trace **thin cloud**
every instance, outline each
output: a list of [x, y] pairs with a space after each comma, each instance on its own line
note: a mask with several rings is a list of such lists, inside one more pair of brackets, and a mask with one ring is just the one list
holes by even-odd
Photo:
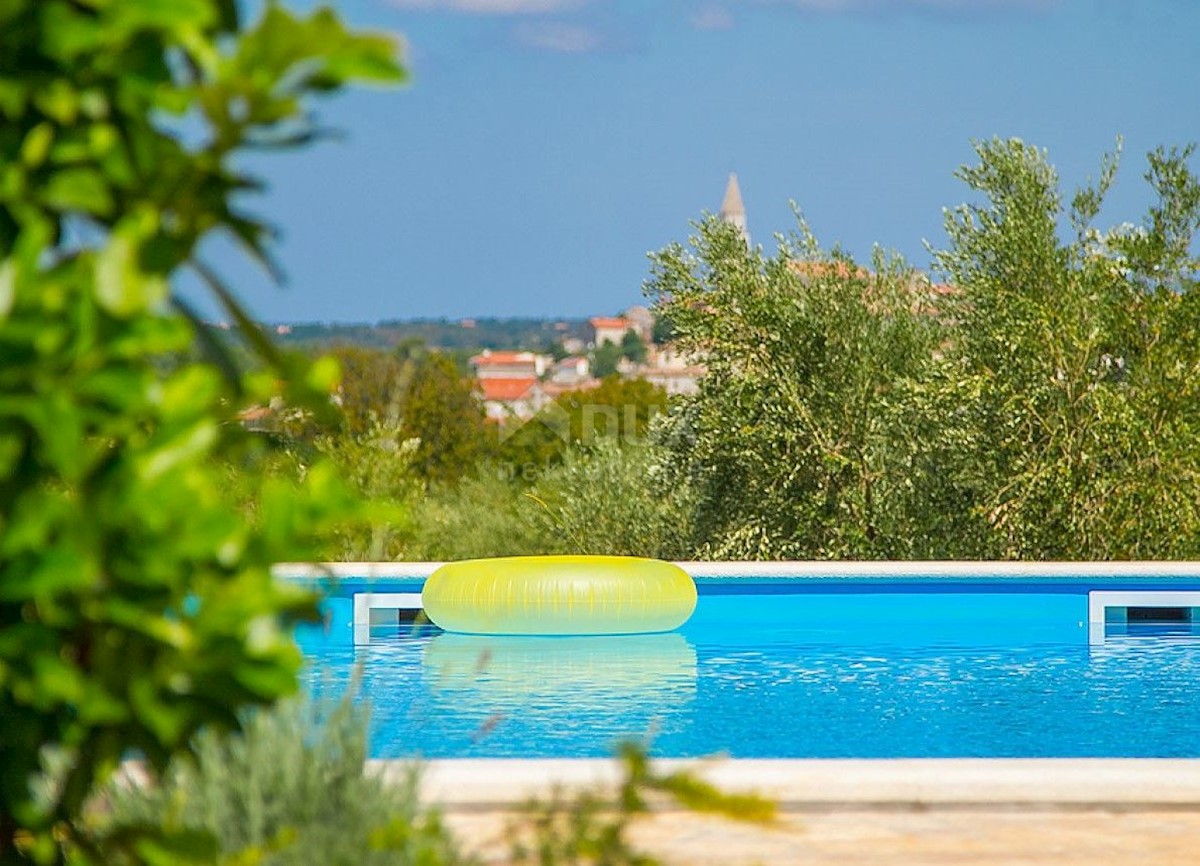
[[409, 10], [454, 12], [462, 14], [507, 16], [514, 15], [532, 15], [562, 12], [578, 8], [584, 0], [386, 0], [389, 6]]
[[732, 15], [725, 7], [713, 5], [703, 7], [695, 12], [689, 20], [692, 27], [698, 30], [707, 30], [714, 31], [731, 29], [735, 23]]
[[583, 54], [598, 51], [605, 47], [605, 41], [598, 32], [586, 26], [559, 22], [524, 22], [513, 29], [513, 38], [519, 44], [525, 47], [562, 54]]

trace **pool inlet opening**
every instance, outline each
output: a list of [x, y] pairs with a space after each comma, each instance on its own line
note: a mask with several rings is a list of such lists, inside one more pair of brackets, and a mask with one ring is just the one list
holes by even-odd
[[1197, 609], [1190, 607], [1160, 607], [1130, 606], [1125, 609], [1125, 622], [1129, 624], [1181, 625], [1193, 623], [1196, 619], [1195, 613]]
[[1089, 593], [1089, 641], [1094, 644], [1104, 643], [1107, 636], [1138, 634], [1200, 634], [1200, 591], [1093, 591]]

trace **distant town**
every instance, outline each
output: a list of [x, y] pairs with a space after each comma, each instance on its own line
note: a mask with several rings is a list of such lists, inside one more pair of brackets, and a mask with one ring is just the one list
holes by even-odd
[[[670, 323], [659, 319], [645, 306], [633, 305], [616, 315], [575, 319], [525, 318], [482, 318], [392, 320], [374, 324], [280, 323], [267, 326], [279, 343], [315, 351], [350, 345], [407, 355], [408, 349], [420, 347], [455, 357], [462, 371], [472, 375], [489, 421], [527, 420], [564, 393], [596, 388], [607, 377], [640, 379], [662, 388], [668, 396], [694, 394], [706, 369], [703, 358], [681, 352], [673, 342]], [[729, 175], [717, 218], [736, 229], [747, 246], [751, 246], [745, 207], [736, 174]], [[952, 286], [933, 282], [923, 273], [913, 273], [910, 287], [917, 309], [936, 317], [939, 300], [958, 291]], [[789, 266], [802, 282], [827, 276], [871, 278], [870, 271], [859, 266], [853, 274], [845, 263], [790, 261]], [[228, 329], [227, 323], [215, 323], [214, 328]]]
[[639, 378], [663, 388], [669, 395], [694, 393], [704, 369], [701, 360], [683, 355], [668, 341], [655, 339], [655, 319], [645, 307], [635, 306], [614, 317], [593, 317], [588, 322], [587, 338], [570, 336], [563, 339], [552, 353], [485, 349], [469, 359], [489, 419], [500, 421], [514, 417], [521, 419], [532, 417], [546, 404], [565, 392], [584, 390], [598, 386], [602, 378], [614, 375], [626, 378]]
[[[528, 419], [563, 393], [595, 388], [609, 376], [644, 380], [662, 388], [668, 395], [693, 394], [704, 371], [703, 359], [680, 353], [670, 339], [670, 329], [643, 306], [632, 306], [615, 316], [595, 316], [585, 319], [495, 318], [429, 319], [381, 322], [377, 324], [281, 323], [268, 326], [279, 343], [313, 349], [352, 345], [391, 351], [412, 344], [462, 356], [475, 378], [488, 420]], [[738, 230], [749, 245], [745, 209], [736, 174], [729, 174], [718, 217]], [[215, 323], [217, 329], [228, 329], [227, 323]]]
[[398, 321], [375, 324], [280, 324], [269, 326], [279, 343], [313, 350], [352, 345], [391, 351], [412, 344], [458, 356], [474, 376], [489, 421], [526, 420], [563, 393], [596, 388], [605, 377], [642, 379], [662, 388], [669, 395], [694, 393], [705, 370], [702, 360], [679, 352], [669, 338], [669, 331], [645, 306], [632, 306], [616, 316], [597, 316], [586, 319], [480, 318]]

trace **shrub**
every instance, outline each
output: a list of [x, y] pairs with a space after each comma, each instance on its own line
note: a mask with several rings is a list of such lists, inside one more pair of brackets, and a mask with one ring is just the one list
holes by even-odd
[[340, 700], [295, 698], [251, 715], [239, 736], [205, 731], [196, 740], [194, 758], [179, 758], [157, 785], [117, 784], [110, 789], [112, 816], [122, 825], [149, 824], [169, 827], [173, 832], [203, 830], [217, 838], [221, 860], [265, 866], [357, 866], [419, 864], [449, 866], [463, 861], [436, 812], [420, 809], [417, 796], [417, 771], [414, 766], [401, 784], [363, 772], [368, 742], [368, 709], [347, 695]]
[[500, 468], [491, 464], [482, 464], [475, 475], [464, 479], [455, 485], [436, 485], [430, 488], [419, 508], [414, 509], [414, 527], [410, 558], [436, 561], [510, 555], [530, 555], [544, 553], [548, 542], [532, 519], [528, 502], [521, 497], [523, 486], [505, 477]]
[[529, 518], [546, 544], [545, 553], [599, 554], [641, 556], [666, 559], [690, 559], [693, 553], [690, 521], [694, 500], [687, 484], [671, 484], [667, 479], [662, 451], [650, 445], [620, 445], [611, 438], [601, 438], [590, 449], [574, 448], [567, 451], [562, 464], [546, 472], [526, 496], [535, 506]]

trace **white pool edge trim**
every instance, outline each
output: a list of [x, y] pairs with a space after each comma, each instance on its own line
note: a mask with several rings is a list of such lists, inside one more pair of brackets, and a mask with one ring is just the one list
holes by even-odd
[[[1105, 577], [1200, 577], [1200, 561], [1044, 562], [978, 561], [842, 561], [708, 562], [680, 561], [675, 563], [694, 577], [835, 577], [902, 578], [921, 577], [962, 578]], [[274, 574], [283, 579], [309, 580], [322, 577], [380, 579], [425, 578], [444, 562], [340, 562], [319, 564], [281, 563], [274, 567]]]

